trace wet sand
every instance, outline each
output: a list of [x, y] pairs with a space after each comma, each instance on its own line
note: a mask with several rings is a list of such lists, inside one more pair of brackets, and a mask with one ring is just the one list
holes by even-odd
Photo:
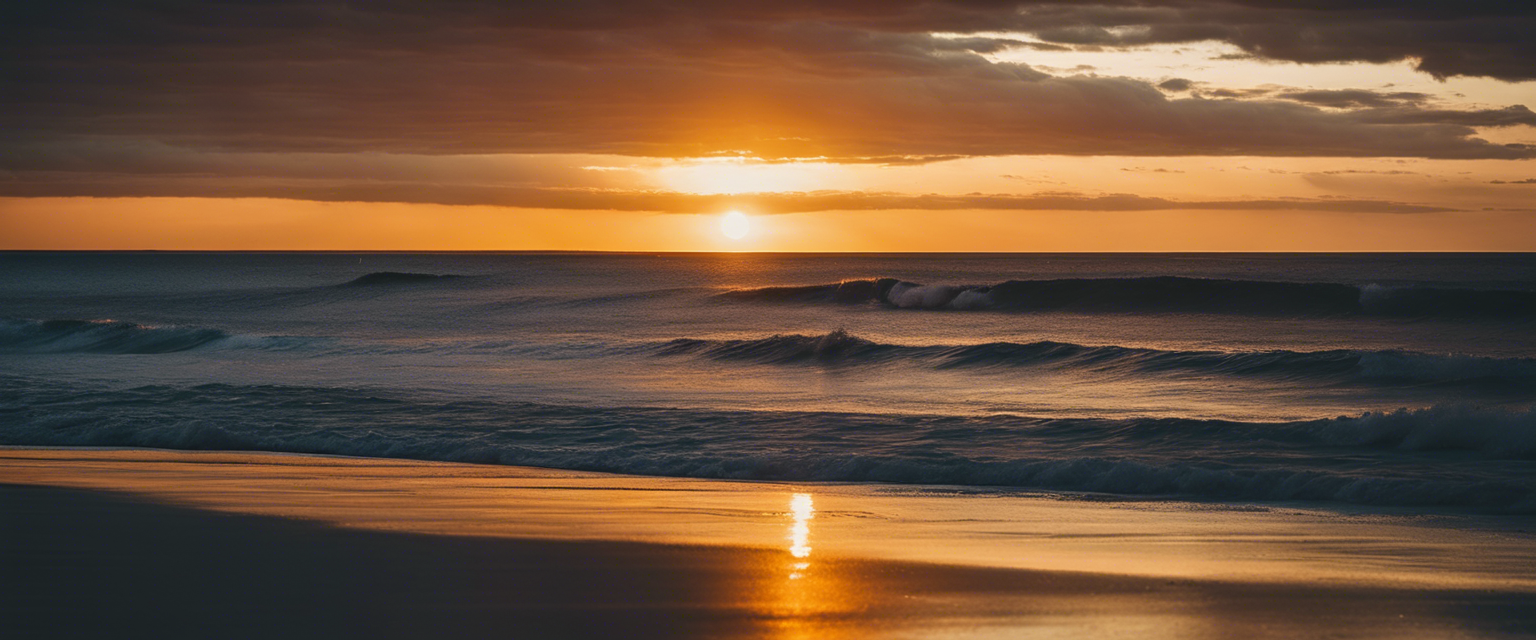
[[[1465, 530], [1437, 520], [1341, 517], [1286, 511], [1230, 511], [904, 491], [865, 486], [797, 486], [643, 478], [497, 467], [295, 456], [137, 451], [0, 450], [0, 637], [247, 637], [1062, 638], [1520, 637], [1536, 634], [1536, 592], [1529, 583], [1531, 537], [1516, 530]], [[1306, 542], [1281, 529], [1219, 543], [1216, 533], [1299, 522], [1319, 531]], [[1183, 570], [1175, 560], [1205, 557]], [[1042, 513], [1038, 523], [1015, 514]]]

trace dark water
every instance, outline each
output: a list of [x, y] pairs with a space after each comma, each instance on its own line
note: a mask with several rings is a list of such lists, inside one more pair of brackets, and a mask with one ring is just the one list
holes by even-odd
[[699, 477], [897, 482], [1233, 501], [1291, 501], [1536, 514], [1536, 258], [1531, 254], [1298, 255], [1084, 255], [128, 254], [0, 253], [0, 444], [236, 449], [406, 457]]

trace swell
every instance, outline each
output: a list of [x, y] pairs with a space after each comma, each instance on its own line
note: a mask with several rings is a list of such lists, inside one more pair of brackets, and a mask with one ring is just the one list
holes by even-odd
[[801, 412], [578, 407], [481, 400], [435, 399], [392, 392], [334, 388], [210, 385], [88, 389], [0, 375], [0, 444], [27, 446], [110, 446], [294, 452], [537, 466], [652, 475], [788, 481], [844, 481], [966, 486], [1242, 501], [1304, 501], [1536, 514], [1536, 411], [1445, 407], [1300, 422], [1262, 423], [1175, 419], [1045, 419], [1010, 416], [963, 417]]
[[[93, 315], [125, 315], [150, 311], [162, 316], [166, 310], [225, 313], [233, 311], [263, 312], [332, 305], [370, 304], [378, 300], [399, 297], [432, 295], [436, 292], [483, 284], [491, 279], [480, 276], [394, 272], [374, 272], [341, 282], [320, 285], [214, 289], [191, 292], [175, 291], [148, 293], [127, 293], [107, 290], [71, 295], [6, 296], [13, 315], [27, 314], [14, 309], [55, 310], [66, 304], [77, 309], [89, 309]], [[498, 300], [506, 305], [515, 300]], [[232, 279], [231, 285], [238, 285], [237, 279]]]
[[0, 354], [129, 354], [146, 355], [219, 350], [250, 350], [300, 352], [307, 356], [466, 355], [525, 357], [600, 355], [611, 351], [611, 347], [603, 343], [566, 342], [556, 346], [511, 339], [471, 340], [352, 340], [323, 336], [253, 335], [227, 332], [221, 329], [189, 326], [155, 326], [115, 320], [81, 320], [67, 319], [33, 320], [0, 318]]
[[296, 347], [305, 342], [303, 338], [274, 336], [264, 337], [230, 334], [218, 329], [201, 327], [153, 326], [114, 320], [84, 320], [62, 319], [38, 320], [0, 319], [0, 353], [42, 353], [165, 354], [212, 348], [247, 348], [280, 349]]
[[765, 338], [728, 340], [678, 339], [663, 344], [654, 352], [661, 356], [689, 356], [719, 361], [775, 365], [805, 364], [847, 366], [904, 362], [944, 369], [983, 369], [1051, 366], [1095, 373], [1183, 373], [1213, 375], [1260, 376], [1329, 382], [1359, 381], [1394, 382], [1516, 384], [1536, 379], [1536, 359], [1441, 355], [1401, 351], [1334, 350], [1310, 352], [1280, 350], [1245, 352], [1173, 351], [1117, 346], [1090, 346], [1048, 341], [1024, 343], [1001, 342], [956, 346], [914, 346], [873, 342], [839, 330], [825, 335], [777, 335]]
[[449, 274], [437, 274], [385, 271], [383, 272], [373, 272], [358, 277], [338, 286], [347, 287], [371, 287], [444, 282], [463, 279], [465, 276]]
[[717, 294], [721, 299], [763, 302], [873, 304], [906, 309], [957, 310], [1116, 312], [1182, 312], [1281, 315], [1350, 315], [1536, 318], [1536, 292], [1524, 291], [1366, 285], [1211, 279], [1164, 276], [1130, 278], [1013, 280], [991, 285], [924, 285], [891, 278], [848, 280], [833, 284], [736, 289]]

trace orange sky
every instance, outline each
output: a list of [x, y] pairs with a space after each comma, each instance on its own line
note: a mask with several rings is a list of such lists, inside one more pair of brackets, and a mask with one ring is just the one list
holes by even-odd
[[[834, 251], [1291, 251], [1536, 250], [1536, 80], [1526, 47], [1499, 34], [1536, 25], [1529, 13], [1497, 7], [1418, 5], [1390, 8], [1348, 0], [1294, 6], [1202, 0], [1167, 5], [1108, 0], [1091, 8], [1050, 0], [985, 3], [799, 1], [735, 4], [664, 0], [644, 5], [598, 0], [588, 4], [464, 3], [451, 9], [299, 6], [232, 12], [209, 4], [172, 12], [156, 6], [102, 4], [88, 13], [41, 5], [0, 29], [0, 249]], [[732, 209], [753, 215], [753, 233], [735, 242], [720, 234], [717, 217]]]
[[657, 214], [388, 203], [331, 203], [268, 199], [140, 198], [34, 198], [0, 200], [0, 224], [9, 249], [194, 250], [436, 250], [787, 251], [919, 252], [928, 251], [1289, 251], [1300, 247], [1312, 251], [1526, 251], [1536, 235], [1536, 219], [1525, 213], [1364, 214], [1296, 211], [1233, 212], [1197, 211], [840, 211], [752, 217], [753, 232], [740, 241], [722, 235], [719, 214]]

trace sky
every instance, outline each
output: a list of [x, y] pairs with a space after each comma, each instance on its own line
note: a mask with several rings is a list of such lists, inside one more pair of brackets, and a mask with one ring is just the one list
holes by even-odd
[[[1042, 0], [672, 0], [525, 2], [141, 2], [62, 0], [0, 5], [0, 249], [830, 251], [1536, 251], [1536, 73], [1536, 5], [1528, 1], [1188, 0], [1061, 2]], [[746, 213], [750, 229], [738, 240], [721, 232], [727, 211]]]

